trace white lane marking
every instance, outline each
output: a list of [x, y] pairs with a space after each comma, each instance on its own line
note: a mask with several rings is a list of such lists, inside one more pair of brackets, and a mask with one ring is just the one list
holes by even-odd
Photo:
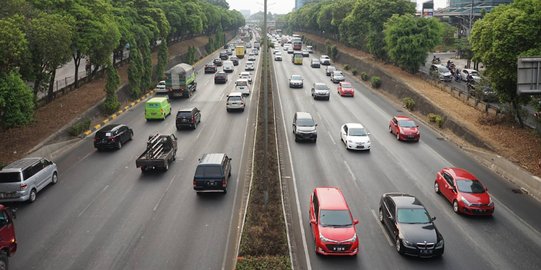
[[[299, 225], [301, 232], [302, 240], [303, 244], [303, 248], [305, 256], [307, 270], [312, 270], [308, 251], [307, 242], [304, 229], [302, 225], [303, 224], [302, 219], [300, 206], [300, 202], [298, 193], [297, 182], [295, 176], [295, 172], [291, 158], [292, 157], [290, 144], [289, 143], [287, 128], [285, 121], [285, 117], [282, 117], [283, 128], [284, 128], [286, 139], [286, 145], [288, 150], [288, 154], [290, 158], [290, 168], [292, 172], [292, 176], [294, 185], [295, 200], [296, 202], [298, 215]], [[284, 112], [282, 104], [280, 92], [278, 90], [278, 98], [282, 115], [284, 115]], [[292, 259], [291, 246], [290, 247], [290, 259]], [[278, 87], [277, 77], [275, 77], [275, 82]]]
[[344, 163], [349, 173], [352, 177], [355, 182], [357, 180], [354, 174], [346, 160], [344, 160]]
[[78, 215], [78, 217], [81, 217], [86, 210], [97, 200], [99, 196], [109, 188], [109, 185], [106, 185], [92, 200]]
[[176, 174], [170, 181], [168, 185], [162, 195], [153, 208], [153, 212], [155, 212], [158, 208], [161, 202], [167, 193], [171, 186], [176, 176]]
[[333, 138], [333, 137], [329, 131], [327, 133], [330, 138], [332, 142], [332, 143], [336, 145], [336, 143]]
[[379, 220], [377, 215], [374, 209], [371, 209], [372, 214], [376, 220], [376, 222], [379, 226], [388, 242], [391, 247], [394, 246], [394, 245], [382, 224]]

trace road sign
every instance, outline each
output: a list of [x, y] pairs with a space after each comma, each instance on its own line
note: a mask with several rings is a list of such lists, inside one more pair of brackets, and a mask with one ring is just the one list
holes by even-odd
[[541, 94], [541, 57], [528, 57], [524, 58], [518, 58], [517, 65], [517, 94]]

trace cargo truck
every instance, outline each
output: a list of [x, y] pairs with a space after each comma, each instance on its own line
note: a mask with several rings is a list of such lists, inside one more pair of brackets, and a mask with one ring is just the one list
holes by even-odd
[[155, 134], [157, 135], [150, 136], [147, 142], [146, 150], [137, 158], [136, 163], [136, 167], [141, 169], [143, 173], [151, 169], [159, 169], [168, 170], [169, 164], [176, 159], [177, 143], [177, 137], [173, 134], [167, 135]]
[[197, 85], [195, 81], [196, 77], [196, 73], [191, 65], [185, 63], [181, 63], [173, 67], [166, 72], [166, 87], [169, 98], [182, 97], [189, 98], [196, 89]]
[[235, 52], [236, 56], [240, 59], [244, 58], [245, 53], [245, 49], [244, 45], [237, 45], [235, 48]]

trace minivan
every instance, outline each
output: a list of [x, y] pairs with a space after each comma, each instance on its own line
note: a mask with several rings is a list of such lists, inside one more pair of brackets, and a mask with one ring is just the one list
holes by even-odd
[[182, 109], [177, 112], [176, 119], [176, 127], [178, 131], [184, 127], [188, 127], [194, 129], [196, 129], [197, 125], [200, 123], [201, 119], [201, 114], [200, 110], [196, 107], [192, 107], [190, 108]]
[[223, 61], [223, 71], [226, 72], [230, 73], [234, 71], [234, 65], [233, 61], [229, 60], [225, 60], [227, 61]]
[[155, 97], [148, 100], [145, 105], [145, 116], [146, 120], [156, 119], [160, 119], [164, 120], [167, 116], [171, 114], [171, 105], [167, 97]]
[[206, 153], [199, 159], [199, 163], [196, 169], [193, 181], [193, 188], [198, 193], [204, 191], [220, 191], [227, 192], [227, 187], [231, 174], [231, 158], [224, 153]]
[[316, 129], [317, 125], [310, 113], [304, 112], [296, 112], [293, 119], [293, 132], [295, 135], [295, 141], [297, 142], [301, 140], [310, 140], [315, 143], [317, 139], [317, 131]]
[[35, 202], [37, 195], [37, 193], [49, 184], [56, 184], [58, 180], [58, 176], [57, 167], [55, 163], [44, 158], [40, 157], [31, 157], [18, 160], [4, 167], [0, 172], [0, 202], [17, 201], [22, 201]]

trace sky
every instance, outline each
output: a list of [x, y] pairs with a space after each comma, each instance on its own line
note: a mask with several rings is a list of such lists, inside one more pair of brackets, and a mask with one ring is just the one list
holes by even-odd
[[[238, 10], [249, 9], [251, 12], [251, 14], [257, 13], [259, 11], [263, 11], [264, 0], [225, 0], [229, 3], [230, 9], [234, 9]], [[291, 12], [295, 5], [295, 0], [267, 0], [268, 11], [274, 14], [285, 14]], [[442, 8], [446, 6], [448, 0], [434, 0], [435, 9]], [[419, 11], [421, 8], [421, 3], [427, 0], [417, 0]]]

